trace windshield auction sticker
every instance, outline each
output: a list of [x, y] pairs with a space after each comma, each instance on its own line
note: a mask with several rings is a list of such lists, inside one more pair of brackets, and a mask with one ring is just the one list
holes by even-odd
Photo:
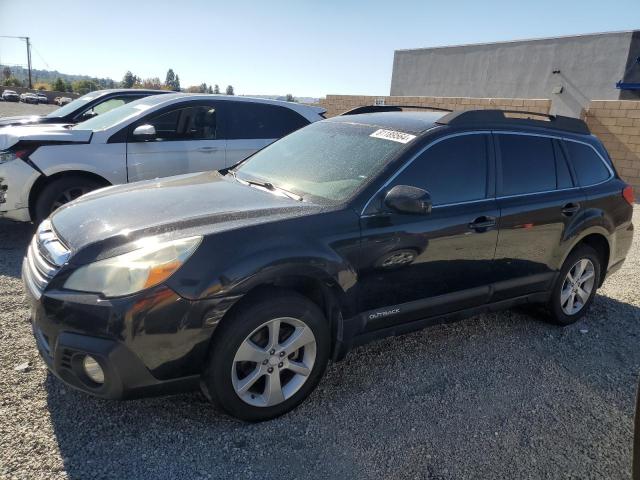
[[416, 136], [402, 132], [391, 130], [379, 129], [371, 134], [370, 137], [379, 138], [393, 141], [405, 144], [416, 138]]

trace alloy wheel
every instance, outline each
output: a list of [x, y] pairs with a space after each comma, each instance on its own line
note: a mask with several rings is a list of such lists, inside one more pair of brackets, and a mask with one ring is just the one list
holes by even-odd
[[560, 302], [563, 312], [567, 315], [574, 315], [584, 308], [593, 290], [595, 281], [595, 268], [591, 260], [587, 258], [582, 258], [575, 263], [567, 273], [563, 282], [560, 294]]
[[231, 374], [233, 387], [239, 398], [251, 405], [261, 407], [270, 407], [281, 403], [292, 397], [307, 381], [315, 363], [317, 349], [316, 338], [310, 327], [298, 319], [283, 316], [266, 322], [250, 333], [240, 345], [234, 357]]
[[64, 190], [60, 194], [52, 204], [51, 213], [56, 210], [63, 205], [70, 202], [91, 191], [90, 187], [75, 187]]

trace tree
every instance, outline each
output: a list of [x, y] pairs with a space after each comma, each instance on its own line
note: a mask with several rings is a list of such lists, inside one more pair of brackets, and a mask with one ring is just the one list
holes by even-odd
[[167, 72], [165, 82], [166, 89], [167, 88], [174, 91], [180, 91], [180, 83], [179, 76], [175, 74], [175, 72], [170, 68]]
[[64, 82], [65, 87], [64, 91], [69, 92], [73, 92], [73, 87], [70, 81], [66, 80]]
[[92, 80], [80, 80], [73, 83], [72, 87], [73, 91], [83, 95], [91, 91], [95, 91], [99, 88], [97, 84]]
[[5, 87], [6, 86], [23, 87], [23, 82], [16, 78], [17, 77], [10, 76], [4, 83]]
[[198, 88], [198, 93], [207, 93], [208, 89], [207, 85], [206, 83], [202, 83]]
[[213, 90], [213, 94], [220, 94], [220, 91], [218, 83], [217, 85], [216, 83]]
[[11, 76], [12, 75], [10, 67], [6, 66], [5, 66], [3, 70], [3, 77], [5, 83]]
[[133, 88], [136, 78], [132, 73], [131, 71], [127, 71], [123, 78], [122, 82], [121, 83], [123, 88]]
[[213, 90], [210, 84], [208, 87], [207, 93], [209, 94], [213, 94]]
[[286, 101], [289, 102], [294, 102], [296, 101], [292, 94], [287, 94], [286, 97]]
[[35, 85], [35, 89], [39, 91], [51, 90], [49, 89], [51, 89], [50, 84], [49, 84], [42, 82], [40, 82]]
[[234, 95], [234, 90], [232, 85], [228, 85], [226, 89], [226, 95]]
[[64, 81], [60, 78], [58, 76], [52, 85], [52, 88], [54, 91], [63, 92], [65, 91], [65, 85]]
[[154, 77], [152, 78], [148, 78], [144, 80], [141, 82], [142, 88], [150, 89], [154, 89], [158, 90], [162, 89], [162, 84], [159, 78], [158, 77]]

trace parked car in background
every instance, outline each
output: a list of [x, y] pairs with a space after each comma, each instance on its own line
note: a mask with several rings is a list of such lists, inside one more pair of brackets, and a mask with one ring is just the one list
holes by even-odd
[[48, 98], [45, 94], [41, 93], [37, 93], [36, 95], [38, 99], [38, 103], [44, 104], [48, 104], [49, 103]]
[[3, 91], [2, 96], [3, 100], [13, 102], [17, 102], [20, 100], [20, 96], [15, 91], [7, 89]]
[[[33, 93], [28, 92], [20, 94], [19, 99], [20, 97], [20, 102], [32, 104], [37, 104], [38, 102], [38, 97]], [[5, 118], [3, 118], [1, 119], [0, 120], [0, 126], [4, 123], [2, 123], [4, 119]]]
[[55, 97], [53, 101], [53, 102], [55, 105], [59, 105], [59, 102], [61, 97]]
[[245, 97], [173, 93], [148, 97], [121, 106], [70, 128], [60, 126], [16, 126], [0, 129], [0, 191], [4, 190], [4, 202], [0, 204], [0, 216], [16, 220], [39, 222], [61, 205], [87, 192], [104, 186], [200, 171], [222, 169], [235, 164], [272, 142], [312, 122], [322, 120], [325, 109], [295, 103]]
[[0, 126], [34, 124], [75, 124], [87, 120], [112, 109], [138, 99], [153, 95], [172, 93], [164, 90], [130, 89], [113, 89], [107, 90], [93, 91], [72, 101], [69, 97], [59, 97], [58, 104], [64, 107], [42, 116], [31, 115], [25, 116], [0, 117]]
[[[507, 118], [502, 112], [486, 110], [449, 113], [391, 112], [341, 116], [310, 125], [276, 142], [231, 169], [112, 187], [87, 195], [61, 208], [39, 226], [23, 265], [23, 279], [31, 301], [33, 329], [40, 354], [51, 371], [69, 385], [99, 397], [116, 398], [202, 387], [205, 394], [233, 416], [250, 421], [267, 420], [291, 410], [308, 397], [321, 379], [329, 358], [340, 359], [353, 347], [385, 336], [402, 334], [435, 324], [523, 304], [545, 305], [551, 321], [568, 326], [583, 316], [606, 277], [622, 266], [632, 244], [633, 191], [618, 176], [601, 142], [577, 119], [552, 116], [550, 121]], [[401, 381], [411, 382], [410, 371]]]

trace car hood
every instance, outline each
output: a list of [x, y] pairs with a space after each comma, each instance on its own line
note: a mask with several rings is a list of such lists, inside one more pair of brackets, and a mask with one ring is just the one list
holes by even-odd
[[32, 115], [30, 116], [18, 116], [0, 117], [0, 126], [38, 123], [45, 117], [42, 116]]
[[[199, 234], [208, 234], [230, 229], [314, 213], [321, 209], [320, 205], [295, 200], [241, 183], [228, 176], [223, 176], [216, 172], [204, 172], [110, 187], [92, 192], [60, 208], [50, 217], [53, 227], [60, 239], [75, 253], [81, 250], [92, 259], [113, 255], [115, 250], [143, 237], [156, 235], [174, 237]], [[77, 263], [85, 263], [79, 259]]]
[[55, 125], [42, 126], [36, 125], [8, 126], [0, 129], [0, 151], [10, 148], [20, 142], [27, 142], [32, 144], [36, 144], [41, 142], [45, 144], [66, 143], [88, 143], [93, 133], [91, 130], [68, 129], [63, 125]]

